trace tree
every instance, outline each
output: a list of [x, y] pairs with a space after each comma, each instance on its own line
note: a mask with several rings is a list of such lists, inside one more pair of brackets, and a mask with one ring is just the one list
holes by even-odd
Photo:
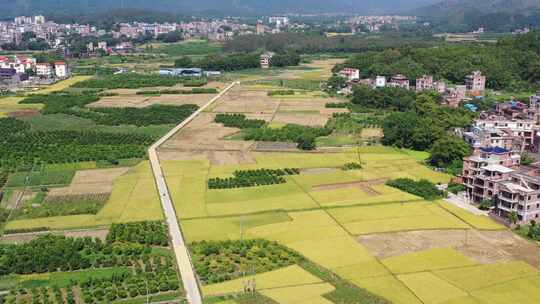
[[518, 215], [516, 211], [511, 211], [511, 212], [507, 214], [507, 217], [510, 223], [512, 224], [516, 224], [518, 221], [519, 220]]
[[525, 152], [521, 156], [521, 164], [526, 166], [530, 165], [536, 161], [536, 159]]
[[462, 139], [456, 136], [452, 135], [446, 135], [434, 143], [431, 149], [430, 163], [435, 166], [440, 167], [446, 167], [450, 165], [457, 160], [462, 160], [466, 156], [470, 154], [470, 148], [466, 142]]
[[193, 63], [190, 57], [184, 56], [176, 60], [175, 61], [175, 67], [179, 67], [186, 68], [190, 67]]
[[489, 210], [494, 204], [493, 200], [491, 199], [483, 199], [479, 205], [479, 209], [484, 210]]
[[386, 117], [383, 123], [383, 130], [384, 136], [382, 140], [384, 145], [388, 145], [395, 146], [401, 148], [413, 148], [413, 142], [414, 130], [418, 125], [418, 121], [419, 119], [417, 114], [413, 112], [394, 112]]
[[328, 80], [327, 85], [327, 90], [330, 92], [336, 92], [346, 86], [347, 80], [344, 78], [340, 76], [333, 76]]
[[298, 138], [297, 143], [298, 144], [297, 147], [302, 150], [314, 150], [316, 146], [315, 141], [315, 137], [308, 135], [303, 135]]

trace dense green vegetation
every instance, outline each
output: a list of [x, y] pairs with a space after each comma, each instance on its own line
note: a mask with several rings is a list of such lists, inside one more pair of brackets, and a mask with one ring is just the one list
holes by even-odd
[[435, 45], [437, 41], [430, 35], [414, 35], [414, 37], [409, 37], [396, 33], [392, 33], [376, 36], [364, 36], [360, 35], [336, 37], [328, 37], [322, 33], [318, 32], [316, 33], [283, 33], [268, 35], [245, 35], [237, 36], [224, 44], [224, 50], [231, 52], [253, 52], [262, 49], [278, 53], [284, 53], [293, 51], [300, 54], [310, 54], [334, 52], [338, 53], [355, 52], [363, 52], [371, 50], [380, 50], [397, 47], [405, 45], [424, 46], [431, 46]]
[[405, 178], [398, 178], [400, 179], [391, 180], [386, 183], [386, 185], [396, 188], [401, 190], [421, 197], [427, 200], [434, 200], [442, 197], [442, 193], [433, 183], [429, 181], [424, 179], [417, 181], [411, 179]]
[[[215, 54], [221, 52], [221, 46], [218, 44], [210, 43], [206, 41], [194, 41], [192, 42], [187, 42], [172, 44], [168, 44], [158, 47], [147, 48], [147, 51], [154, 53], [160, 53], [175, 57], [179, 56], [196, 55], [202, 55]], [[191, 66], [191, 62], [188, 64], [183, 63], [175, 66], [187, 68]]]
[[222, 71], [231, 71], [255, 68], [260, 68], [260, 53], [236, 53], [232, 54], [209, 55], [193, 63], [194, 66], [205, 70]]
[[107, 242], [111, 243], [120, 241], [125, 242], [139, 243], [140, 244], [162, 246], [167, 246], [168, 242], [168, 238], [165, 224], [158, 221], [147, 221], [145, 222], [112, 224], [107, 237]]
[[266, 124], [265, 120], [253, 119], [247, 119], [244, 114], [217, 114], [215, 118], [215, 122], [223, 124], [226, 127], [230, 127], [243, 129], [254, 128], [260, 128]]
[[160, 96], [158, 95], [177, 94], [182, 94], [186, 95], [193, 94], [214, 94], [218, 93], [217, 89], [213, 88], [193, 88], [190, 90], [162, 90], [144, 91], [140, 91], [135, 94], [140, 95], [153, 95]]
[[361, 85], [355, 87], [353, 93], [352, 102], [363, 107], [369, 108], [386, 109], [400, 111], [405, 111], [413, 109], [416, 97], [416, 92], [400, 88], [388, 87], [374, 89], [367, 86]]
[[343, 64], [337, 66], [336, 70], [346, 66], [360, 69], [362, 77], [373, 77], [377, 75], [391, 76], [398, 73], [406, 75], [413, 80], [424, 74], [432, 74], [438, 79], [445, 79], [454, 83], [463, 83], [465, 76], [476, 70], [482, 71], [487, 77], [487, 87], [495, 89], [502, 89], [518, 91], [531, 88], [532, 84], [540, 80], [540, 32], [534, 32], [524, 35], [502, 39], [495, 45], [472, 44], [444, 45], [435, 48], [403, 47], [395, 49], [389, 49], [379, 52], [367, 52], [356, 55]]
[[248, 140], [263, 141], [271, 141], [294, 142], [298, 144], [298, 148], [305, 150], [311, 150], [315, 148], [315, 140], [317, 137], [329, 135], [332, 131], [330, 128], [310, 127], [292, 124], [288, 124], [281, 128], [275, 129], [266, 127], [254, 129], [246, 129], [244, 133], [244, 139]]
[[300, 173], [300, 170], [295, 168], [287, 168], [283, 169], [278, 169], [274, 170], [270, 169], [244, 170], [237, 170], [233, 172], [233, 177], [225, 178], [212, 178], [208, 180], [208, 189], [227, 189], [234, 188], [251, 187], [286, 183], [286, 179], [282, 176], [292, 175], [296, 175]]
[[108, 89], [131, 88], [135, 89], [143, 87], [173, 86], [187, 81], [190, 79], [178, 77], [171, 77], [156, 75], [140, 74], [131, 73], [127, 74], [107, 75], [101, 77], [93, 78], [77, 83], [73, 87], [82, 88], [95, 88]]
[[0, 122], [0, 128], [7, 126], [15, 127], [8, 132], [0, 134], [0, 167], [14, 167], [31, 164], [36, 162], [55, 163], [62, 163], [95, 160], [102, 160], [132, 158], [143, 158], [146, 154], [146, 146], [153, 142], [153, 138], [145, 135], [100, 132], [88, 131], [84, 132], [72, 131], [32, 131], [28, 124], [11, 118], [2, 118]]
[[191, 248], [195, 269], [203, 284], [207, 284], [216, 283], [233, 279], [240, 277], [245, 274], [255, 274], [270, 271], [297, 263], [300, 257], [297, 253], [291, 251], [275, 242], [263, 240], [247, 240], [243, 241], [223, 241], [219, 242], [209, 241], [204, 241], [191, 244]]
[[39, 192], [35, 197], [42, 201], [38, 203], [34, 199], [30, 205], [14, 210], [12, 217], [15, 219], [27, 219], [48, 217], [87, 214], [97, 214], [99, 211], [105, 204], [109, 197], [109, 194], [81, 195], [51, 196], [45, 197], [46, 193], [44, 192]]

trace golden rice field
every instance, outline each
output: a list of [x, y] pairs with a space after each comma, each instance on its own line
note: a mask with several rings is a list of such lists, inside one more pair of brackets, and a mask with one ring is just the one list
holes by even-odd
[[0, 118], [8, 116], [10, 113], [19, 111], [38, 110], [42, 108], [43, 104], [18, 104], [24, 97], [5, 97], [0, 99]]
[[86, 76], [80, 75], [78, 76], [74, 76], [45, 87], [36, 91], [32, 92], [32, 94], [49, 94], [55, 92], [61, 91], [70, 87], [76, 83], [86, 80], [92, 77], [93, 76]]
[[[163, 165], [169, 187], [185, 234], [189, 241], [252, 239], [261, 238], [278, 242], [298, 252], [310, 260], [358, 286], [398, 304], [498, 303], [493, 294], [498, 289], [515, 281], [531, 282], [538, 277], [538, 270], [524, 262], [500, 262], [494, 265], [481, 263], [453, 248], [436, 248], [379, 259], [355, 239], [357, 235], [423, 230], [457, 229], [462, 230], [472, 229], [495, 230], [503, 228], [486, 217], [473, 215], [442, 201], [430, 202], [384, 185], [384, 180], [399, 177], [426, 178], [436, 183], [448, 182], [451, 176], [433, 171], [419, 163], [426, 154], [383, 147], [367, 147], [359, 150], [363, 169], [355, 171], [343, 171], [339, 169], [344, 163], [359, 160], [356, 149], [339, 153], [251, 153], [256, 163], [243, 165], [214, 166], [207, 161], [166, 161]], [[333, 291], [335, 287], [312, 276], [296, 265], [256, 275], [257, 289], [263, 295], [279, 303], [331, 303], [324, 295]], [[284, 167], [311, 168], [310, 172], [287, 177], [287, 183], [262, 187], [210, 190], [205, 187], [208, 177], [228, 177], [237, 169], [280, 168]], [[243, 290], [242, 279], [202, 287], [206, 296], [239, 292]], [[504, 287], [506, 293], [500, 299], [527, 298], [516, 293], [531, 294], [530, 299], [521, 303], [536, 303], [536, 286], [522, 286], [514, 290]]]

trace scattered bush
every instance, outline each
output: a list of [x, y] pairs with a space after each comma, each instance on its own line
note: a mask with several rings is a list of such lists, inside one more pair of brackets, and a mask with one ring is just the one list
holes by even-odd
[[346, 163], [346, 164], [342, 166], [342, 170], [346, 171], [353, 170], [357, 170], [362, 169], [362, 168], [361, 164], [354, 162], [350, 163]]

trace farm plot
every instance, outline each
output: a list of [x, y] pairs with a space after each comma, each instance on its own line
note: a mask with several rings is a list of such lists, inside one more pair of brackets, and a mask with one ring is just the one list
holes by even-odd
[[42, 105], [34, 104], [20, 104], [18, 103], [25, 98], [19, 97], [4, 97], [0, 99], [0, 118], [5, 117], [10, 117], [33, 116], [39, 114], [39, 111], [42, 107]]
[[214, 94], [185, 94], [153, 96], [137, 95], [124, 94], [126, 95], [110, 96], [103, 97], [98, 101], [87, 106], [94, 108], [99, 108], [116, 107], [114, 108], [130, 107], [141, 108], [148, 107], [155, 104], [179, 106], [180, 105], [194, 104], [201, 106], [205, 104], [215, 96]]
[[50, 196], [79, 195], [101, 193], [110, 193], [113, 189], [113, 181], [117, 178], [129, 171], [129, 168], [115, 168], [113, 169], [105, 169], [87, 170], [77, 171], [74, 176], [69, 187], [54, 188], [50, 190], [49, 195]]
[[74, 76], [68, 79], [64, 80], [63, 80], [51, 85], [41, 89], [34, 92], [31, 93], [33, 94], [49, 94], [55, 92], [61, 91], [66, 89], [77, 83], [90, 79], [93, 76]]
[[219, 100], [213, 110], [214, 112], [225, 113], [260, 113], [273, 114], [278, 109], [280, 102], [274, 98], [268, 97], [265, 91], [247, 90], [241, 87], [235, 87]]
[[162, 215], [159, 200], [148, 161], [144, 162], [131, 169], [123, 175], [114, 180], [111, 196], [101, 210], [95, 215], [82, 215], [60, 216], [42, 218], [27, 220], [14, 220], [7, 223], [6, 229], [11, 230], [39, 228], [46, 228], [54, 230], [69, 229], [84, 227], [92, 227], [106, 225], [113, 223], [138, 221], [147, 220], [157, 220], [162, 219]]

